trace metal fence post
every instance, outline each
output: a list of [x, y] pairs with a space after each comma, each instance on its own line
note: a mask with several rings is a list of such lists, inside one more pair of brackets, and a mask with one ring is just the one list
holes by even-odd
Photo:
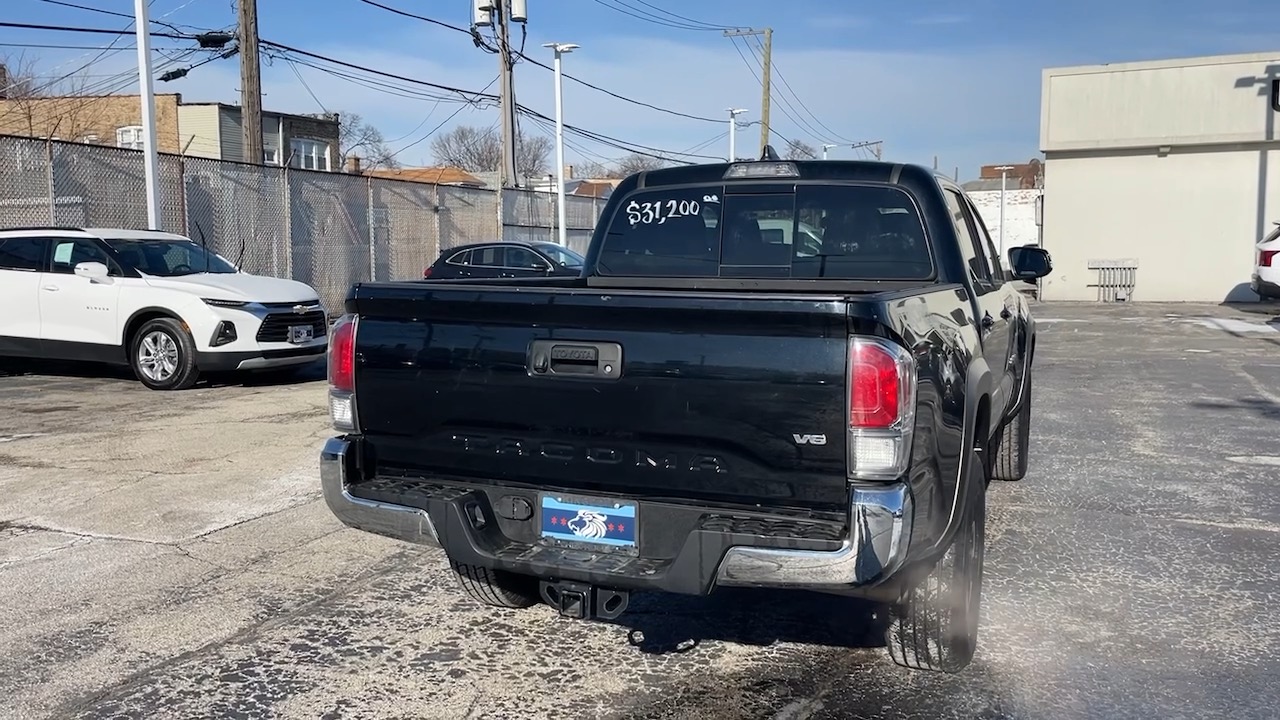
[[443, 251], [443, 222], [441, 216], [443, 210], [441, 190], [439, 184], [433, 184], [434, 195], [433, 200], [434, 204], [431, 210], [434, 217], [435, 227], [435, 253], [429, 257], [429, 265], [435, 262]]
[[367, 191], [366, 198], [367, 204], [366, 213], [367, 233], [369, 245], [369, 271], [368, 276], [370, 281], [377, 281], [377, 266], [376, 233], [374, 225], [374, 206], [373, 179], [369, 175], [366, 179]]
[[504, 189], [500, 184], [495, 190], [495, 194], [497, 207], [496, 224], [496, 241], [502, 241], [506, 238], [504, 233], [505, 223]]
[[54, 156], [52, 140], [46, 139], [47, 180], [49, 199], [49, 225], [54, 226], [58, 225], [56, 188], [54, 172]]
[[282, 179], [281, 183], [285, 225], [283, 235], [285, 245], [284, 249], [285, 277], [294, 279], [292, 258], [293, 254], [292, 203], [288, 164], [282, 166]]

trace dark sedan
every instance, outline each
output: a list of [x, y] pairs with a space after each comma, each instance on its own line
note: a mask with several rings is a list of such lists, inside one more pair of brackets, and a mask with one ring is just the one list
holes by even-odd
[[582, 270], [584, 258], [574, 251], [550, 242], [491, 242], [470, 244], [444, 251], [434, 264], [424, 270], [423, 279], [526, 277], [549, 276], [578, 276]]

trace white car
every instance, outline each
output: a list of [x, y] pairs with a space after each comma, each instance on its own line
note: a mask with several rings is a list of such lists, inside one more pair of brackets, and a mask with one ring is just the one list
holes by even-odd
[[1251, 289], [1263, 299], [1275, 299], [1280, 300], [1280, 223], [1276, 223], [1276, 228], [1256, 245], [1256, 251], [1255, 270], [1252, 276]]
[[192, 387], [201, 372], [267, 369], [300, 366], [323, 358], [327, 348], [327, 314], [314, 289], [300, 282], [248, 274], [188, 237], [159, 231], [115, 229], [23, 228], [0, 231], [0, 359], [56, 359], [128, 364], [142, 383], [156, 390], [177, 390]]

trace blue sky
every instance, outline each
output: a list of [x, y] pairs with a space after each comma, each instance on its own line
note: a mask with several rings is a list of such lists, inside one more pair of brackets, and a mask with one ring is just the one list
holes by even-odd
[[[963, 3], [919, 0], [909, 3], [839, 3], [804, 0], [530, 0], [526, 54], [550, 64], [546, 41], [575, 42], [583, 47], [565, 58], [565, 72], [618, 94], [717, 122], [693, 120], [638, 107], [566, 80], [565, 122], [633, 144], [717, 156], [727, 152], [727, 107], [749, 108], [744, 121], [759, 121], [760, 85], [739, 53], [749, 49], [714, 32], [665, 27], [623, 13], [662, 15], [654, 6], [710, 25], [774, 28], [774, 104], [770, 123], [782, 135], [811, 143], [883, 140], [886, 159], [932, 164], [970, 179], [984, 163], [1024, 161], [1037, 153], [1041, 71], [1044, 67], [1218, 54], [1280, 50], [1280, 4], [1255, 0], [1075, 0], [1071, 3], [973, 0]], [[470, 37], [351, 0], [259, 0], [262, 38], [372, 68], [458, 88], [479, 90], [495, 78], [498, 60], [473, 46]], [[427, 132], [463, 107], [440, 131], [461, 124], [489, 127], [497, 121], [497, 110], [420, 97], [422, 88], [396, 81], [381, 89], [275, 58], [263, 66], [264, 107], [277, 111], [358, 113], [379, 127], [407, 166], [431, 162]], [[110, 36], [0, 28], [0, 55], [24, 54], [42, 76], [56, 77], [98, 56], [98, 51], [27, 47], [34, 44], [106, 46]], [[180, 92], [187, 101], [238, 101], [238, 67], [233, 59], [201, 65], [182, 80], [157, 84], [157, 91]], [[34, 0], [5, 0], [4, 21], [124, 29], [128, 19]], [[233, 0], [152, 0], [152, 17], [190, 30], [234, 27]], [[548, 116], [553, 116], [552, 73], [524, 63], [516, 68], [518, 101]], [[380, 0], [384, 4], [463, 26], [470, 24], [470, 0]], [[107, 53], [88, 70], [89, 81], [135, 93], [125, 74], [136, 65], [133, 49]], [[570, 136], [569, 160], [617, 158], [625, 151]], [[65, 0], [131, 16], [131, 0]], [[155, 39], [158, 63], [191, 46], [183, 40]], [[747, 154], [759, 141], [758, 124], [739, 131], [740, 154]], [[524, 132], [543, 132], [534, 122], [522, 120]], [[204, 58], [196, 54], [173, 68]], [[833, 157], [854, 155], [836, 148]]]

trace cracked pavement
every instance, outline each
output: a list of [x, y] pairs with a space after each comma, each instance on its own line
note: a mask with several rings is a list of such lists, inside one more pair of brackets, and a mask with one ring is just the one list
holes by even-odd
[[1280, 496], [1274, 489], [1280, 466], [1280, 313], [1191, 305], [1036, 305], [1040, 325], [1030, 474], [1021, 482], [991, 486], [986, 589], [979, 654], [969, 670], [957, 676], [911, 673], [891, 665], [869, 631], [877, 609], [830, 596], [725, 590], [709, 598], [640, 595], [614, 624], [562, 621], [544, 606], [514, 613], [473, 605], [456, 589], [438, 553], [343, 528], [320, 501], [315, 459], [328, 430], [320, 371], [299, 383], [201, 386], [186, 393], [153, 393], [121, 375], [85, 367], [0, 380], [0, 718], [459, 718], [463, 717], [790, 718], [1270, 718], [1280, 699]]

